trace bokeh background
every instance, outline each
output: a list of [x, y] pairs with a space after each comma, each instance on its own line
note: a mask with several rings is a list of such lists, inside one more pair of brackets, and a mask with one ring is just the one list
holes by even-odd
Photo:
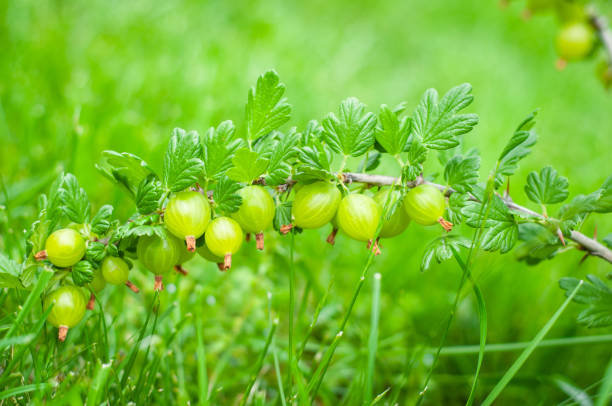
[[[126, 219], [134, 208], [126, 197], [94, 168], [103, 150], [130, 151], [160, 169], [168, 137], [174, 127], [203, 131], [229, 118], [243, 131], [247, 90], [265, 69], [275, 68], [286, 86], [293, 113], [292, 125], [302, 129], [310, 119], [321, 119], [347, 96], [356, 96], [376, 113], [380, 104], [394, 105], [404, 100], [413, 108], [426, 88], [433, 87], [442, 92], [462, 82], [471, 82], [475, 99], [469, 110], [481, 116], [476, 130], [466, 136], [466, 146], [478, 148], [482, 155], [482, 176], [486, 175], [517, 124], [537, 107], [539, 142], [511, 182], [513, 200], [534, 208], [522, 193], [527, 174], [549, 163], [570, 180], [570, 195], [594, 191], [612, 171], [612, 97], [595, 78], [595, 61], [572, 63], [563, 71], [555, 70], [554, 36], [558, 25], [552, 15], [522, 19], [523, 2], [515, 1], [502, 8], [496, 1], [303, 1], [75, 1], [22, 0], [0, 2], [0, 250], [17, 259], [23, 254], [23, 231], [35, 219], [37, 197], [62, 170], [75, 173], [96, 208], [106, 203], [116, 204], [118, 218]], [[282, 364], [286, 363], [288, 290], [288, 239], [272, 235], [262, 255], [249, 245], [236, 257], [233, 271], [221, 274], [214, 265], [198, 260], [191, 262], [189, 278], [175, 278], [161, 302], [166, 316], [159, 321], [149, 360], [140, 355], [136, 368], [145, 368], [155, 356], [163, 360], [156, 386], [168, 389], [151, 393], [151, 402], [184, 402], [197, 396], [193, 315], [202, 315], [213, 404], [232, 404], [239, 399], [249, 378], [248, 370], [262, 347], [270, 309], [281, 319], [274, 346]], [[403, 236], [384, 244], [384, 254], [376, 260], [370, 274], [382, 273], [380, 339], [375, 378], [375, 393], [392, 388], [382, 401], [406, 403], [416, 398], [432, 359], [427, 349], [438, 345], [461, 273], [452, 261], [421, 274], [419, 266], [426, 242], [441, 232], [412, 225]], [[490, 343], [530, 341], [564, 300], [557, 279], [569, 275], [581, 278], [590, 273], [604, 278], [611, 269], [608, 263], [591, 258], [580, 264], [581, 252], [572, 252], [530, 268], [509, 255], [479, 255], [474, 264], [487, 303]], [[314, 366], [335, 333], [367, 256], [363, 245], [341, 237], [333, 248], [324, 242], [328, 229], [303, 233], [295, 238], [298, 299], [298, 332], [303, 332], [331, 281], [329, 296], [305, 355], [304, 369]], [[608, 344], [538, 349], [499, 399], [499, 404], [555, 404], [568, 398], [553, 381], [563, 376], [583, 388], [600, 381], [611, 352]], [[371, 306], [371, 281], [369, 277], [321, 390], [321, 404], [355, 404], [365, 370]], [[138, 297], [123, 289], [107, 289], [102, 299], [109, 327], [110, 355], [126, 353], [152, 302], [150, 275], [137, 269], [132, 277], [144, 292]], [[443, 356], [428, 390], [425, 404], [463, 404], [468, 394], [477, 355]], [[71, 361], [59, 366], [62, 374], [81, 374], [66, 396], [85, 394], [94, 359], [79, 353], [95, 322], [89, 321], [76, 328], [61, 356]], [[474, 299], [466, 289], [446, 345], [478, 344], [478, 318]], [[478, 396], [481, 400], [516, 358], [517, 352], [486, 354]], [[609, 329], [588, 330], [574, 322], [580, 307], [572, 303], [548, 337], [563, 337], [610, 333]], [[276, 375], [269, 356], [257, 388], [272, 403], [277, 395]], [[583, 231], [589, 235], [597, 226], [600, 236], [612, 232], [612, 220], [593, 215]], [[385, 162], [378, 172], [392, 174], [398, 169]], [[434, 176], [439, 169], [433, 161], [427, 172]]]

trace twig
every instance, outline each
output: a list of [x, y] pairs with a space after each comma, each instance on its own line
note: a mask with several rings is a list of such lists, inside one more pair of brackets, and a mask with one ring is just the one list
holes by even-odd
[[592, 8], [589, 12], [589, 18], [593, 26], [596, 30], [606, 52], [608, 61], [608, 65], [612, 68], [612, 32], [608, 26], [607, 20], [604, 16], [600, 15]]
[[[578, 244], [580, 248], [586, 251], [591, 255], [599, 257], [612, 264], [612, 251], [594, 239], [590, 238], [579, 232], [574, 230], [571, 233], [569, 238]], [[399, 180], [391, 176], [356, 173], [344, 173], [340, 175], [346, 183], [363, 183], [380, 186], [391, 185]], [[546, 219], [543, 215], [513, 202], [508, 198], [502, 200], [510, 210], [540, 219]], [[452, 194], [454, 190], [446, 186], [425, 181], [421, 182], [419, 180], [410, 182], [405, 185], [409, 188], [415, 187], [420, 183], [424, 183], [432, 185], [448, 195]], [[479, 200], [471, 194], [469, 197], [473, 202]]]

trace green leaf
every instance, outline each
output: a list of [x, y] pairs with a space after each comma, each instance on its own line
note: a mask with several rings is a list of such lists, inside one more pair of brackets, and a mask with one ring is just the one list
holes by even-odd
[[298, 166], [298, 173], [295, 178], [304, 180], [309, 179], [320, 179], [322, 180], [334, 177], [331, 170], [332, 154], [328, 147], [317, 139], [312, 138], [307, 146], [300, 148], [298, 152], [298, 159], [300, 163]]
[[98, 235], [104, 235], [109, 229], [111, 225], [110, 221], [113, 213], [113, 207], [110, 205], [103, 205], [98, 211], [91, 221], [91, 227], [93, 232]]
[[83, 224], [87, 222], [90, 214], [90, 204], [86, 192], [79, 185], [75, 176], [69, 173], [64, 176], [64, 179], [60, 191], [59, 191], [62, 204], [62, 208], [67, 218], [76, 223]]
[[269, 163], [267, 159], [259, 157], [257, 153], [246, 148], [244, 148], [237, 151], [232, 159], [232, 162], [234, 166], [227, 171], [227, 177], [235, 181], [240, 182], [249, 183], [258, 178], [265, 173]]
[[297, 154], [296, 147], [299, 141], [300, 136], [293, 127], [288, 134], [280, 134], [272, 145], [272, 152], [269, 157], [269, 165], [267, 171], [268, 173], [265, 180], [267, 185], [275, 186], [285, 183], [290, 176], [292, 168], [290, 160]]
[[232, 213], [238, 210], [239, 207], [242, 203], [242, 199], [237, 192], [243, 187], [238, 183], [225, 176], [220, 178], [213, 190], [213, 200], [217, 209], [225, 213]]
[[165, 189], [174, 192], [182, 191], [196, 182], [198, 176], [203, 170], [204, 165], [200, 158], [202, 155], [202, 149], [197, 132], [193, 131], [188, 133], [184, 130], [179, 128], [175, 128], [170, 139], [164, 160], [163, 177], [162, 179]]
[[518, 162], [525, 157], [531, 152], [531, 147], [537, 142], [537, 136], [533, 128], [537, 111], [534, 111], [520, 124], [498, 159], [495, 174], [496, 187], [499, 187], [504, 182], [504, 176], [512, 176], [518, 167]]
[[530, 200], [541, 205], [559, 203], [567, 199], [569, 194], [568, 189], [569, 183], [567, 178], [557, 175], [557, 171], [550, 167], [550, 166], [545, 167], [538, 173], [534, 171], [529, 174], [527, 178], [527, 183], [525, 187], [525, 191]]
[[450, 195], [448, 200], [447, 215], [449, 221], [455, 225], [459, 225], [463, 222], [463, 218], [462, 211], [465, 206], [469, 200], [469, 196], [467, 193], [463, 193], [455, 192]]
[[[579, 291], [574, 298], [574, 302], [587, 305], [589, 306], [578, 315], [578, 322], [590, 328], [595, 327], [606, 327], [612, 325], [612, 290], [603, 282], [594, 275], [587, 275], [587, 278], [590, 283], [584, 283]], [[573, 291], [580, 282], [577, 278], [565, 277], [559, 281], [560, 287], [566, 291], [566, 295]]]
[[478, 182], [479, 177], [480, 157], [476, 155], [463, 157], [462, 155], [455, 155], [446, 164], [444, 172], [444, 178], [448, 185], [452, 187], [455, 190], [461, 192], [468, 192], [472, 190], [472, 186]]
[[392, 155], [398, 154], [404, 151], [407, 145], [408, 139], [411, 129], [412, 122], [410, 117], [405, 117], [401, 119], [397, 116], [400, 114], [389, 109], [387, 105], [382, 105], [378, 117], [378, 121], [379, 125], [376, 127], [375, 136], [376, 140], [384, 149], [388, 153]]
[[101, 263], [105, 256], [106, 251], [106, 247], [102, 242], [93, 241], [88, 243], [86, 251], [85, 257], [88, 261], [96, 263]]
[[562, 206], [559, 210], [558, 217], [560, 221], [560, 227], [564, 234], [568, 234], [571, 229], [575, 228], [577, 224], [581, 222], [587, 214], [594, 211], [596, 207], [599, 194], [595, 192], [588, 195], [577, 195], [568, 203]]
[[312, 120], [308, 122], [305, 130], [300, 134], [300, 143], [302, 146], [310, 144], [313, 140], [317, 140], [317, 141], [321, 139], [321, 135], [323, 131], [323, 127], [319, 123], [317, 120]]
[[368, 152], [362, 161], [359, 165], [357, 171], [360, 172], [366, 172], [371, 171], [375, 169], [380, 165], [382, 155], [379, 151], [373, 150]]
[[421, 263], [421, 271], [427, 271], [431, 266], [431, 264], [434, 259], [439, 264], [449, 259], [453, 258], [453, 252], [451, 248], [452, 246], [458, 252], [460, 247], [469, 248], [471, 244], [471, 240], [459, 235], [448, 234], [434, 239], [426, 248]]
[[610, 248], [612, 248], [612, 233], [603, 238], [603, 242]]
[[275, 215], [273, 221], [273, 226], [276, 231], [279, 231], [282, 226], [288, 225], [292, 223], [292, 201], [284, 202], [277, 205], [275, 211]]
[[79, 286], [82, 286], [89, 283], [93, 280], [94, 273], [94, 269], [92, 264], [89, 261], [83, 260], [73, 266], [72, 271], [72, 278], [75, 284]]
[[248, 134], [249, 140], [255, 140], [277, 129], [290, 119], [291, 107], [283, 97], [285, 90], [284, 84], [280, 83], [278, 75], [275, 71], [271, 70], [266, 72], [258, 78], [255, 88], [251, 88], [248, 94], [248, 101], [246, 107], [246, 115]]
[[98, 170], [111, 181], [118, 184], [123, 187], [133, 198], [136, 194], [138, 186], [143, 179], [154, 172], [145, 161], [135, 155], [126, 152], [120, 153], [113, 151], [103, 151], [102, 155], [102, 159], [100, 163], [95, 165]]
[[534, 265], [544, 260], [552, 258], [561, 247], [561, 243], [557, 236], [553, 234], [545, 227], [534, 223], [519, 224], [519, 240], [524, 241], [524, 243], [517, 247], [515, 251], [516, 258], [520, 261], [524, 261], [529, 265]]
[[438, 102], [438, 92], [434, 89], [428, 89], [423, 96], [413, 115], [412, 126], [412, 131], [427, 148], [441, 150], [452, 148], [459, 144], [458, 136], [470, 132], [478, 122], [478, 116], [474, 114], [456, 114], [474, 101], [471, 92], [471, 85], [466, 83], [450, 89]]
[[427, 148], [419, 141], [412, 137], [407, 146], [406, 151], [408, 152], [405, 166], [402, 169], [402, 180], [403, 182], [415, 180], [423, 171], [423, 164], [426, 160], [427, 156]]
[[235, 137], [235, 127], [232, 121], [228, 120], [221, 123], [215, 128], [211, 127], [206, 134], [201, 137], [201, 142], [203, 149], [204, 177], [209, 180], [213, 180], [218, 178], [224, 174], [232, 165], [232, 158], [237, 149], [245, 147], [244, 140]]
[[356, 157], [364, 154], [374, 143], [374, 131], [376, 124], [376, 117], [372, 112], [365, 113], [365, 105], [361, 103], [357, 98], [346, 98], [339, 106], [339, 118], [333, 113], [328, 114], [322, 123], [324, 129], [322, 136], [323, 141], [327, 143], [334, 152], [341, 153], [347, 156], [351, 155]]
[[600, 213], [607, 213], [612, 212], [612, 176], [609, 176], [604, 183], [601, 188], [597, 191], [598, 195], [598, 198], [593, 211]]
[[515, 244], [518, 238], [518, 225], [514, 216], [510, 212], [508, 208], [498, 196], [493, 195], [490, 202], [490, 208], [487, 210], [481, 210], [481, 202], [467, 201], [462, 213], [465, 217], [466, 224], [474, 228], [484, 227], [482, 239], [482, 248], [487, 251], [493, 251], [500, 250], [502, 254], [510, 251]]
[[9, 258], [4, 254], [0, 252], [0, 288], [24, 288], [19, 278], [21, 273], [21, 266], [14, 261]]
[[161, 182], [153, 175], [149, 175], [141, 181], [138, 187], [135, 198], [137, 209], [140, 214], [148, 214], [156, 211], [159, 207], [163, 192]]

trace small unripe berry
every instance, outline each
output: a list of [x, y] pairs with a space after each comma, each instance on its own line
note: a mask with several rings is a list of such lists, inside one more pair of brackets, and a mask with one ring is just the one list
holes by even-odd
[[321, 227], [330, 222], [334, 217], [338, 209], [341, 199], [341, 194], [337, 187], [331, 183], [322, 181], [318, 181], [311, 184], [305, 185], [298, 190], [293, 201], [292, 210], [295, 225], [301, 228], [308, 229], [313, 229]]
[[243, 237], [243, 233], [238, 223], [234, 220], [228, 217], [217, 217], [210, 224], [205, 235], [205, 243], [212, 254], [224, 258], [224, 269], [229, 269], [231, 266], [231, 256], [238, 251], [242, 243]]
[[163, 289], [162, 280], [162, 275], [166, 274], [171, 269], [176, 265], [179, 258], [179, 250], [182, 245], [181, 241], [171, 235], [167, 235], [163, 238], [156, 235], [140, 237], [137, 246], [137, 254], [139, 259], [147, 269], [155, 275], [155, 282], [154, 289], [157, 291]]
[[126, 262], [122, 259], [118, 257], [107, 256], [104, 259], [101, 266], [103, 276], [106, 281], [111, 284], [116, 285], [122, 285], [126, 283], [128, 279], [129, 268]]
[[203, 235], [210, 221], [211, 211], [208, 201], [202, 194], [194, 191], [185, 191], [174, 194], [169, 200], [164, 213], [164, 222], [168, 230], [175, 236], [186, 241], [188, 250], [195, 253], [195, 240]]
[[[402, 233], [407, 227], [409, 225], [410, 219], [403, 207], [403, 203], [399, 203], [391, 217], [383, 219], [383, 225], [380, 232], [379, 237], [384, 238], [392, 238]], [[397, 190], [394, 190], [390, 198], [389, 195], [390, 189], [382, 189], [376, 194], [374, 198], [381, 207], [384, 207], [388, 202], [388, 207], [393, 207], [401, 197], [401, 192]]]
[[423, 184], [414, 188], [407, 193], [404, 199], [404, 208], [410, 219], [419, 224], [427, 226], [439, 223], [449, 232], [453, 225], [443, 219], [445, 208], [445, 200], [444, 196], [440, 190], [433, 186], [428, 184]]
[[343, 198], [339, 206], [335, 219], [339, 229], [353, 239], [360, 241], [368, 241], [374, 239], [382, 213], [381, 207], [375, 200], [368, 196], [361, 194], [349, 194]]
[[71, 285], [67, 285], [59, 288], [49, 294], [45, 299], [43, 305], [43, 310], [46, 311], [52, 303], [53, 307], [46, 320], [54, 326], [59, 328], [58, 339], [64, 341], [69, 328], [71, 328], [78, 324], [85, 314], [86, 308], [86, 299], [80, 288]]
[[261, 250], [264, 244], [263, 235], [263, 231], [271, 227], [275, 212], [275, 206], [273, 198], [262, 186], [252, 185], [240, 189], [238, 193], [242, 199], [242, 203], [237, 211], [231, 215], [246, 233], [252, 233], [256, 234], [257, 248]]
[[89, 285], [93, 291], [97, 293], [101, 291], [106, 285], [106, 281], [103, 276], [102, 273], [101, 269], [94, 269], [94, 275], [92, 280], [89, 284]]
[[86, 250], [85, 241], [78, 232], [70, 228], [64, 228], [54, 232], [47, 238], [45, 246], [46, 257], [56, 266], [62, 268], [70, 267], [80, 261], [84, 255]]
[[595, 37], [592, 26], [585, 22], [573, 22], [562, 27], [559, 32], [556, 39], [557, 52], [562, 59], [566, 61], [572, 61], [584, 58], [589, 55], [594, 45]]

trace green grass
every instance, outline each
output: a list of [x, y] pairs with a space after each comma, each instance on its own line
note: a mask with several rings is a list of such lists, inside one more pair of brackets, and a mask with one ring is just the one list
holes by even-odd
[[[539, 144], [521, 166], [510, 188], [515, 201], [533, 208], [522, 191], [527, 173], [549, 163], [570, 180], [571, 195], [593, 191], [612, 171], [612, 99], [595, 80], [593, 61], [570, 64], [564, 72], [554, 70], [554, 18], [545, 15], [523, 21], [520, 1], [501, 9], [495, 1], [364, 2], [198, 1], [169, 1], [153, 5], [143, 0], [71, 2], [25, 0], [2, 2], [0, 11], [0, 251], [19, 261], [24, 256], [23, 232], [36, 217], [36, 200], [61, 170], [73, 171], [97, 208], [106, 203], [115, 204], [123, 221], [134, 209], [124, 195], [93, 168], [104, 149], [133, 152], [159, 169], [171, 129], [177, 126], [202, 132], [226, 119], [233, 119], [243, 132], [247, 90], [263, 70], [275, 67], [287, 87], [287, 95], [294, 108], [292, 124], [302, 127], [312, 118], [320, 119], [348, 96], [357, 96], [375, 113], [381, 103], [393, 105], [405, 100], [413, 107], [426, 87], [444, 90], [463, 82], [473, 83], [475, 100], [469, 111], [479, 114], [480, 123], [465, 143], [482, 151], [482, 175], [486, 175], [518, 122], [533, 109], [542, 108], [538, 118]], [[38, 292], [0, 291], [0, 349], [0, 368], [0, 396], [14, 403], [96, 403], [107, 398], [118, 404], [145, 397], [153, 404], [238, 404], [250, 394], [252, 403], [285, 405], [291, 397], [306, 405], [315, 391], [318, 404], [414, 404], [465, 405], [474, 381], [482, 334], [478, 302], [470, 283], [462, 284], [454, 317], [424, 397], [419, 397], [443, 334], [462, 274], [454, 260], [419, 273], [420, 259], [425, 246], [439, 231], [413, 225], [399, 238], [384, 242], [383, 255], [373, 260], [368, 274], [381, 274], [380, 291], [361, 273], [369, 255], [363, 246], [340, 235], [334, 248], [324, 242], [329, 229], [296, 234], [293, 256], [290, 237], [266, 236], [266, 252], [258, 254], [251, 243], [237, 255], [231, 272], [223, 273], [198, 258], [188, 264], [189, 276], [171, 276], [162, 295], [153, 296], [151, 274], [137, 268], [129, 277], [143, 290], [138, 296], [123, 288], [105, 289], [95, 310], [60, 343], [55, 342], [56, 330], [44, 324]], [[479, 405], [516, 361], [517, 352], [526, 349], [564, 297], [556, 282], [563, 276], [608, 275], [610, 265], [592, 257], [580, 266], [578, 252], [529, 268], [512, 257], [478, 253], [467, 264], [486, 302], [486, 347], [474, 398]], [[602, 403], [611, 381], [608, 329], [588, 330], [574, 322], [580, 307], [570, 304], [496, 399], [499, 404], [557, 404], [569, 397], [552, 380], [563, 376]], [[604, 235], [612, 231], [611, 219], [592, 215], [583, 232]], [[383, 162], [380, 173], [397, 174], [395, 162]], [[439, 171], [433, 158], [428, 173]]]

